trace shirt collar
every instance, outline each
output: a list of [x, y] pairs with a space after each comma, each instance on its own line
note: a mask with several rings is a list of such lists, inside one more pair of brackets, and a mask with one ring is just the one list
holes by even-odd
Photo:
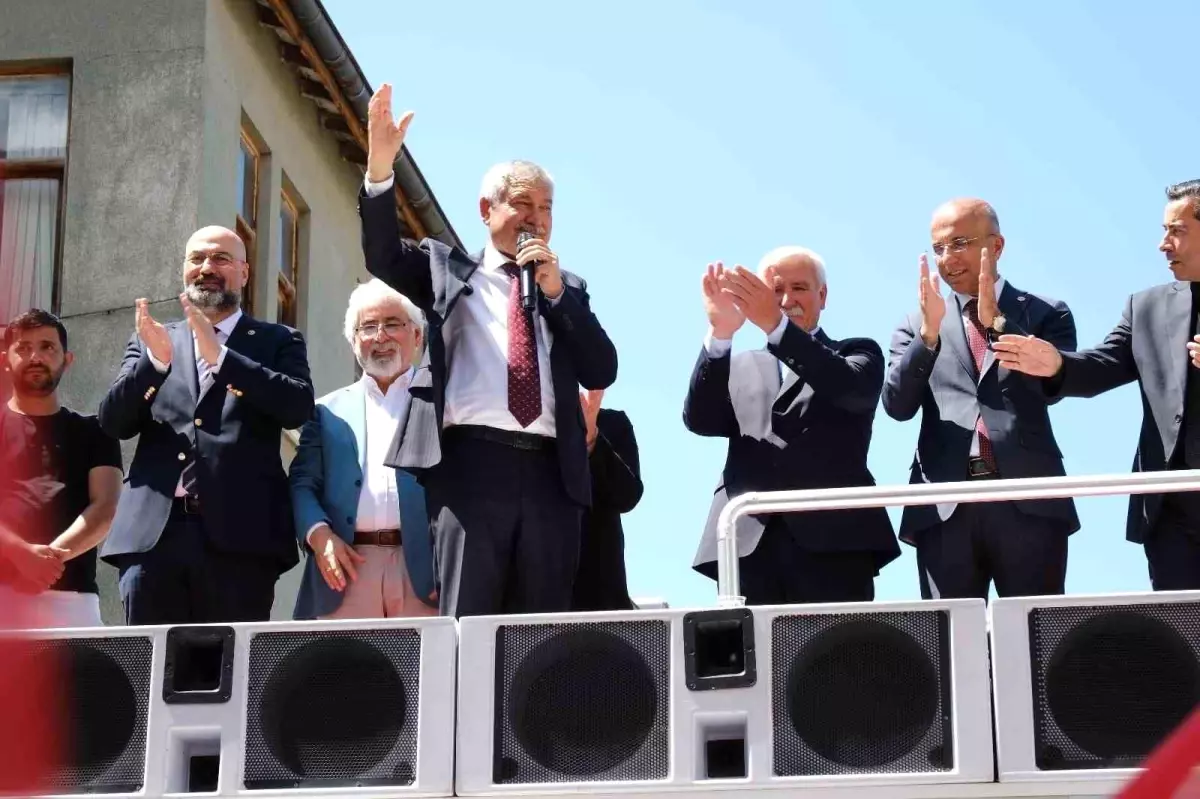
[[493, 272], [501, 270], [507, 264], [514, 263], [514, 261], [501, 253], [490, 240], [485, 247], [481, 266], [484, 271]]
[[[998, 304], [1006, 282], [1004, 276], [998, 276], [995, 285], [995, 299]], [[969, 301], [973, 299], [972, 295], [967, 295], [955, 292], [958, 299], [960, 308], [964, 308]]]
[[[402, 392], [407, 391], [414, 371], [414, 367], [410, 365], [409, 369], [400, 375], [389, 387], [386, 395], [388, 398], [393, 397]], [[364, 372], [360, 380], [364, 385], [366, 391], [376, 398], [383, 398], [385, 397], [374, 378]]]
[[232, 314], [214, 326], [214, 327], [228, 338], [243, 315], [243, 311], [239, 308]]

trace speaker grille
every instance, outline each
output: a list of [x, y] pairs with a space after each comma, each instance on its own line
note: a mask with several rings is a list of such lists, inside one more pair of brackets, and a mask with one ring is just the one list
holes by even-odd
[[259, 633], [250, 644], [246, 752], [243, 780], [247, 789], [373, 785], [410, 785], [415, 777], [419, 699], [420, 631], [411, 627], [383, 630], [350, 630]]
[[777, 616], [772, 623], [772, 719], [774, 734], [774, 772], [777, 777], [880, 773], [920, 773], [948, 771], [953, 765], [948, 614], [942, 610], [905, 613], [820, 614]]
[[[142, 789], [144, 781], [148, 709], [153, 646], [149, 636], [125, 637], [40, 639], [13, 638], [0, 641], [0, 658], [28, 659], [19, 673], [50, 674], [54, 684], [61, 686], [56, 706], [43, 708], [42, 712], [58, 714], [57, 734], [61, 736], [61, 747], [46, 777], [49, 793], [74, 794], [134, 793]], [[37, 729], [36, 721], [10, 718], [5, 721], [15, 729]]]
[[1035, 725], [1035, 757], [1039, 770], [1088, 769], [1135, 767], [1200, 703], [1200, 603], [1163, 603], [1097, 607], [1034, 608], [1029, 615]]
[[493, 780], [498, 784], [665, 780], [669, 765], [669, 706], [670, 634], [666, 620], [500, 626], [496, 632], [496, 725]]

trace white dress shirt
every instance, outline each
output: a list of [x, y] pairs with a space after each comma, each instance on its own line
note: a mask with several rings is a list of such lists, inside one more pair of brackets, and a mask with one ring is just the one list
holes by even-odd
[[[508, 315], [510, 279], [502, 268], [509, 260], [489, 242], [484, 250], [483, 263], [472, 274], [469, 284], [473, 291], [458, 298], [456, 310], [443, 325], [447, 374], [443, 428], [455, 425], [477, 425], [555, 437], [555, 401], [550, 363], [553, 336], [545, 319], [539, 314], [534, 316], [534, 330], [537, 350], [542, 401], [541, 415], [527, 427], [521, 427], [508, 408]], [[372, 198], [392, 188], [394, 175], [379, 183], [364, 182], [366, 194]]]
[[[371, 376], [364, 374], [360, 380], [364, 397], [364, 452], [360, 454], [364, 469], [355, 522], [355, 531], [397, 530], [401, 528], [399, 506], [399, 498], [395, 469], [383, 465], [388, 449], [395, 436], [400, 420], [406, 415], [411, 396], [409, 390], [413, 371], [412, 366], [391, 384], [385, 394]], [[312, 526], [305, 534], [310, 546], [312, 532], [327, 522], [323, 521]]]
[[[198, 343], [192, 333], [195, 362], [198, 375], [199, 397], [203, 397], [214, 381], [213, 374], [221, 368], [227, 352], [226, 342], [243, 314], [240, 308], [229, 316], [214, 325], [218, 341], [221, 345], [216, 365], [208, 365], [200, 356]], [[168, 372], [169, 364], [158, 361], [142, 341], [142, 344], [151, 363], [158, 372], [164, 373]], [[183, 487], [182, 474], [175, 490], [175, 497], [184, 497], [186, 493]]]

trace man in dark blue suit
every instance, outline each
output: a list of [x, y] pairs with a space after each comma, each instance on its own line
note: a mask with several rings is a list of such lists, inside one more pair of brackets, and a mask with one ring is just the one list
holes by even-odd
[[408, 411], [414, 358], [422, 349], [425, 321], [418, 307], [376, 278], [352, 291], [343, 330], [363, 374], [359, 380], [318, 400], [313, 419], [304, 426], [289, 473], [297, 537], [309, 556], [295, 606], [294, 618], [381, 618], [436, 615], [437, 603], [425, 493], [412, 475], [384, 465], [384, 457]]
[[[716, 527], [719, 514], [732, 497], [748, 492], [874, 485], [867, 461], [874, 415], [883, 379], [883, 356], [878, 344], [862, 337], [834, 341], [818, 325], [828, 295], [824, 266], [818, 255], [802, 247], [783, 247], [769, 253], [760, 263], [761, 278], [740, 266], [726, 271], [722, 264], [710, 264], [701, 286], [710, 330], [692, 376], [682, 418], [692, 433], [729, 439], [728, 453], [693, 568], [705, 575], [716, 578]], [[749, 605], [872, 600], [877, 571], [900, 554], [893, 528], [885, 508], [742, 516], [737, 523], [741, 589]], [[732, 337], [747, 319], [767, 334], [768, 348], [731, 356]]]
[[[1050, 424], [1047, 398], [1038, 381], [1000, 366], [988, 344], [1002, 332], [1030, 332], [1071, 351], [1077, 343], [1073, 318], [1066, 304], [1019, 290], [999, 276], [996, 267], [1006, 245], [994, 209], [982, 200], [962, 199], [943, 204], [934, 212], [931, 233], [938, 272], [954, 292], [949, 300], [941, 295], [938, 277], [930, 274], [925, 256], [920, 256], [919, 311], [906, 317], [893, 336], [887, 378], [882, 395], [884, 410], [895, 420], [906, 421], [922, 411], [921, 429], [909, 481], [915, 484], [1064, 475], [1063, 461]], [[987, 598], [993, 581], [999, 597], [1063, 594], [1069, 537], [1080, 525], [1071, 499], [907, 506], [903, 512], [900, 539], [916, 546], [922, 594], [925, 598]]]
[[[606, 389], [617, 377], [617, 352], [590, 307], [585, 281], [559, 267], [558, 256], [548, 247], [552, 224], [553, 180], [535, 163], [513, 162], [497, 165], [485, 175], [478, 208], [490, 238], [483, 252], [473, 257], [432, 239], [418, 243], [400, 238], [391, 171], [413, 114], [393, 119], [390, 87], [385, 83], [370, 101], [368, 166], [360, 207], [367, 269], [413, 301], [427, 315], [427, 351], [412, 380], [410, 412], [384, 463], [417, 474], [427, 492], [434, 535], [442, 614], [458, 616], [510, 612], [555, 612], [569, 610], [579, 554], [581, 513], [591, 503], [591, 483], [578, 389]], [[524, 306], [519, 276], [526, 264], [534, 271], [533, 309]], [[518, 249], [521, 232], [534, 237]]]
[[187, 243], [183, 268], [184, 293], [179, 296], [186, 319], [164, 325], [151, 318], [146, 299], [137, 299], [136, 326], [116, 379], [99, 406], [99, 423], [109, 435], [122, 439], [140, 437], [101, 557], [118, 568], [127, 624], [152, 624], [257, 621], [269, 619], [277, 577], [298, 561], [287, 482], [280, 456], [282, 430], [299, 428], [312, 414], [314, 397], [304, 339], [297, 330], [253, 319], [240, 310], [241, 292], [249, 276], [244, 243], [232, 230], [209, 226], [196, 232]]
[[[1120, 322], [1098, 347], [1078, 352], [1067, 351], [1048, 338], [1004, 336], [995, 345], [998, 359], [1007, 368], [1042, 378], [1048, 395], [1090, 397], [1136, 381], [1142, 397], [1143, 417], [1133, 469], [1140, 472], [1200, 468], [1200, 260], [1200, 179], [1169, 186], [1160, 247], [1176, 280], [1129, 296]], [[1131, 494], [1127, 523], [1127, 540], [1143, 545], [1154, 590], [1200, 590], [1200, 492], [1177, 492], [1164, 495]]]

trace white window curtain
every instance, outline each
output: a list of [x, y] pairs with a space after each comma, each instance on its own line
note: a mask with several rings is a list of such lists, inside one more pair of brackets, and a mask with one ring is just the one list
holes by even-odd
[[[55, 255], [58, 224], [60, 181], [57, 177], [22, 177], [0, 180], [0, 318], [6, 320], [31, 307], [51, 310], [55, 273]], [[24, 162], [63, 162], [66, 154], [69, 95], [68, 77], [63, 76], [32, 76], [0, 79], [0, 158], [9, 166], [19, 166]]]

